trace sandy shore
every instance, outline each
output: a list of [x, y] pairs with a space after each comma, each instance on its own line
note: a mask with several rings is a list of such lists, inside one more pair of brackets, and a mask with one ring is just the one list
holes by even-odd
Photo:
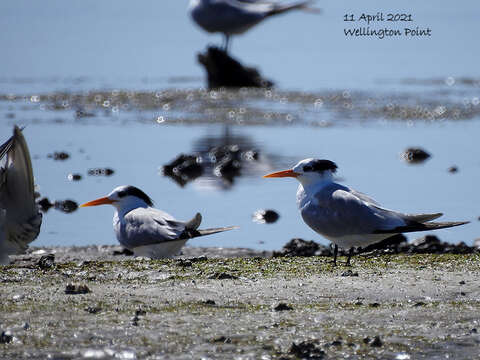
[[[119, 247], [101, 247], [32, 249], [33, 253], [18, 257], [12, 265], [0, 269], [0, 286], [2, 297], [0, 308], [0, 327], [4, 332], [0, 338], [0, 357], [6, 359], [82, 358], [111, 359], [292, 359], [351, 358], [396, 359], [439, 358], [471, 359], [480, 356], [480, 301], [480, 255], [392, 255], [355, 257], [351, 269], [342, 265], [334, 268], [326, 257], [290, 257], [270, 258], [268, 254], [245, 249], [213, 249], [187, 248], [179, 259], [155, 261], [112, 255]], [[41, 254], [55, 252], [55, 265], [41, 269], [37, 263]]]

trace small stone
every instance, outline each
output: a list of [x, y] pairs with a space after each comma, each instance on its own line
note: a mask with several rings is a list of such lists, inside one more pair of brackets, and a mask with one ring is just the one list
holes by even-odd
[[210, 299], [207, 300], [206, 301], [205, 299], [204, 304], [213, 306], [216, 305], [215, 301]]
[[116, 250], [113, 251], [113, 255], [116, 256], [122, 255], [129, 256], [133, 256], [134, 254], [135, 253], [126, 248], [124, 248], [120, 251]]
[[48, 158], [52, 158], [55, 160], [60, 160], [62, 161], [67, 159], [71, 156], [66, 152], [62, 151], [58, 152], [54, 152], [53, 154], [48, 154], [47, 156]]
[[45, 197], [41, 199], [37, 202], [37, 204], [42, 212], [47, 212], [54, 204], [50, 202], [51, 201], [47, 198]]
[[452, 166], [448, 168], [448, 172], [453, 173], [454, 173], [458, 172], [458, 167], [456, 166]]
[[324, 351], [320, 348], [318, 340], [307, 340], [309, 341], [304, 341], [298, 344], [292, 343], [290, 348], [289, 353], [301, 359], [320, 360], [324, 359], [326, 355]]
[[278, 305], [274, 307], [274, 310], [277, 311], [289, 311], [294, 309], [286, 303], [279, 303]]
[[262, 210], [258, 210], [253, 214], [252, 219], [255, 222], [262, 224], [269, 224], [274, 223], [278, 220], [280, 216], [279, 215], [275, 210], [267, 209], [266, 210], [260, 209]]
[[55, 255], [53, 254], [47, 254], [49, 255], [45, 255], [41, 256], [41, 257], [37, 263], [37, 264], [40, 268], [40, 269], [44, 270], [52, 268], [55, 264]]
[[363, 343], [366, 344], [370, 343], [371, 339], [368, 337], [367, 337], [363, 339]]
[[470, 331], [471, 334], [477, 334], [478, 332], [476, 328], [472, 328]]
[[231, 338], [227, 337], [226, 337], [222, 335], [222, 336], [217, 337], [212, 339], [211, 341], [215, 343], [231, 343]]
[[67, 179], [70, 181], [80, 181], [82, 179], [82, 175], [80, 174], [75, 174], [71, 173], [67, 175]]
[[329, 344], [332, 346], [342, 346], [343, 343], [341, 339], [338, 339], [333, 341]]
[[375, 347], [379, 347], [383, 346], [383, 343], [379, 336], [375, 336], [374, 340], [370, 343], [370, 346]]
[[409, 163], [419, 163], [423, 162], [432, 156], [428, 153], [428, 152], [421, 148], [407, 148], [402, 155], [405, 161]]
[[131, 320], [132, 322], [130, 323], [134, 326], [138, 326], [138, 323], [140, 319], [136, 314]]
[[102, 311], [103, 310], [99, 307], [95, 307], [89, 306], [86, 309], [85, 307], [85, 311], [91, 314], [96, 314]]
[[349, 269], [350, 270], [346, 270], [348, 271], [342, 273], [341, 276], [344, 277], [357, 277], [359, 276], [358, 272], [353, 272], [353, 271]]
[[466, 293], [464, 292], [460, 292], [461, 297], [462, 296], [466, 296]]
[[179, 259], [179, 260], [177, 264], [178, 266], [183, 267], [192, 267], [193, 265], [192, 261], [183, 259]]
[[212, 275], [208, 278], [211, 279], [223, 280], [226, 279], [237, 279], [239, 278], [235, 276], [227, 273], [216, 273]]
[[78, 209], [78, 205], [75, 201], [67, 199], [68, 200], [55, 201], [54, 205], [55, 207], [55, 209], [59, 210], [65, 213], [69, 213], [73, 212]]
[[416, 303], [415, 302], [414, 307], [421, 307], [426, 305], [427, 304], [421, 301], [420, 301]]
[[0, 335], [0, 344], [4, 344], [11, 343], [13, 340], [13, 336], [10, 331], [3, 331]]
[[74, 295], [77, 294], [86, 294], [91, 292], [89, 288], [86, 285], [82, 284], [81, 285], [67, 284], [65, 290], [65, 294], [70, 294]]
[[146, 315], [146, 311], [142, 309], [137, 309], [135, 313], [135, 316], [144, 316]]
[[467, 283], [463, 280], [462, 280], [458, 283], [461, 285], [465, 285]]
[[371, 303], [370, 302], [369, 307], [371, 307], [375, 308], [380, 306], [380, 304], [375, 302], [376, 303]]
[[25, 322], [22, 326], [23, 329], [26, 330], [30, 329], [30, 324], [27, 322]]

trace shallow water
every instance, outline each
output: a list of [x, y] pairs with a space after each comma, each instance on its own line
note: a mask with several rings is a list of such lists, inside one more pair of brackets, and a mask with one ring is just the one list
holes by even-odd
[[[321, 3], [322, 15], [296, 13], [269, 20], [233, 42], [232, 54], [248, 65], [258, 66], [262, 74], [276, 82], [279, 90], [205, 91], [202, 71], [194, 57], [210, 43], [219, 43], [220, 36], [210, 36], [197, 29], [185, 14], [187, 2], [147, 1], [133, 5], [125, 0], [69, 4], [59, 1], [4, 1], [0, 4], [0, 19], [10, 30], [0, 36], [0, 47], [8, 54], [0, 70], [0, 141], [8, 137], [14, 124], [26, 124], [25, 133], [32, 154], [35, 176], [42, 196], [60, 200], [70, 198], [80, 203], [105, 195], [120, 184], [133, 184], [145, 190], [162, 209], [183, 220], [192, 217], [197, 210], [204, 214], [204, 227], [239, 225], [241, 229], [192, 241], [191, 245], [252, 247], [259, 249], [278, 249], [292, 237], [322, 240], [302, 223], [295, 204], [296, 183], [292, 180], [262, 179], [263, 174], [291, 166], [305, 157], [328, 158], [338, 163], [340, 181], [372, 196], [386, 206], [406, 212], [445, 212], [445, 220], [471, 220], [470, 225], [435, 232], [444, 241], [472, 243], [479, 235], [476, 183], [480, 167], [478, 144], [480, 109], [480, 73], [478, 69], [479, 48], [476, 44], [478, 1], [464, 1], [461, 6], [430, 1], [402, 3], [403, 10], [374, 0], [358, 3]], [[248, 162], [231, 185], [211, 173], [182, 187], [162, 175], [161, 168], [181, 153], [203, 152], [206, 144], [225, 141], [225, 134], [241, 145], [259, 151], [260, 160]], [[112, 208], [106, 207], [81, 209], [69, 215], [51, 209], [46, 215], [37, 245], [115, 244], [111, 226]], [[381, 11], [412, 12], [416, 25], [432, 27], [434, 36], [427, 39], [351, 39], [343, 36], [343, 14]], [[434, 156], [422, 165], [408, 165], [399, 154], [409, 146], [422, 146]], [[252, 214], [263, 207], [278, 210], [281, 219], [273, 225], [252, 223]], [[88, 169], [110, 167], [116, 172], [110, 176], [88, 176]], [[60, 162], [47, 157], [55, 151], [67, 151], [72, 157]], [[73, 172], [84, 177], [75, 183], [66, 177]], [[455, 164], [460, 170], [453, 174], [446, 170]]]

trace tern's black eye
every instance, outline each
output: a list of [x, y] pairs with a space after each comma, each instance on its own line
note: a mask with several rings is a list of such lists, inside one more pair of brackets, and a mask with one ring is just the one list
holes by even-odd
[[125, 191], [120, 191], [119, 193], [118, 191], [118, 196], [121, 198], [125, 197], [127, 194]]
[[305, 172], [309, 172], [313, 170], [312, 166], [308, 165], [306, 165], [303, 167], [303, 171]]

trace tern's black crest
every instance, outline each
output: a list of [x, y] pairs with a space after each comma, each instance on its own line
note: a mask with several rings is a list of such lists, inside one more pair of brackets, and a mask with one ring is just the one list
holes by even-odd
[[329, 170], [333, 172], [336, 172], [337, 166], [335, 163], [329, 160], [325, 160], [321, 159], [323, 160], [314, 160], [303, 166], [303, 171], [306, 172], [322, 172], [326, 170]]
[[134, 186], [128, 186], [123, 190], [118, 193], [119, 198], [120, 197], [124, 197], [129, 195], [138, 197], [139, 198], [146, 202], [149, 206], [153, 206], [153, 202], [151, 198], [141, 190], [138, 188]]

